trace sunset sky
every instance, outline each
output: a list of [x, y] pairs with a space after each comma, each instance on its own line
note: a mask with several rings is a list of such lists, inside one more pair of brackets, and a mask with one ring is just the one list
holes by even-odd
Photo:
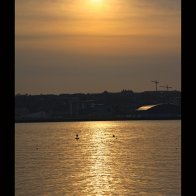
[[155, 90], [155, 86], [150, 80], [158, 80], [162, 86], [167, 85], [172, 86], [174, 90], [181, 90], [181, 0], [15, 0], [15, 42], [16, 46], [15, 53], [15, 93], [44, 94], [52, 93], [57, 94], [61, 93], [94, 92], [102, 92], [106, 90], [110, 92], [116, 92], [126, 88], [137, 92], [149, 90]]

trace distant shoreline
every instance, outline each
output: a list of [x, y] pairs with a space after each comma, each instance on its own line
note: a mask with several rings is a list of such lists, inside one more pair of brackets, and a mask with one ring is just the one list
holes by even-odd
[[15, 123], [30, 123], [53, 122], [79, 122], [96, 121], [124, 121], [141, 120], [181, 120], [181, 117], [171, 117], [165, 118], [161, 117], [153, 118], [145, 117], [147, 118], [102, 118], [104, 119], [100, 118], [99, 119], [97, 118], [86, 118], [82, 119], [78, 118], [72, 119], [43, 119], [37, 120], [39, 119], [25, 120], [16, 120]]

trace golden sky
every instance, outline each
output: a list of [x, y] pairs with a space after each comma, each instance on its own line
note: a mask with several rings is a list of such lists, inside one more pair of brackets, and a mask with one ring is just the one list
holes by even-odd
[[[146, 80], [156, 79], [172, 85], [180, 91], [180, 71], [181, 23], [180, 0], [96, 0], [16, 0], [16, 29], [15, 33], [16, 41], [16, 91], [21, 92], [37, 93], [41, 91], [58, 93], [62, 91], [73, 92], [92, 92], [103, 91], [106, 86], [108, 91], [116, 91], [127, 88], [139, 91], [151, 89], [151, 84], [146, 86], [146, 81], [141, 81], [139, 77], [142, 72], [146, 73]], [[123, 70], [121, 74], [111, 74], [112, 70], [118, 73], [122, 69], [126, 69], [130, 74], [130, 80]], [[100, 75], [101, 77], [106, 70], [108, 75], [102, 78], [108, 85], [104, 86], [100, 80]], [[74, 68], [77, 69], [75, 73], [71, 71], [72, 75], [65, 75]], [[138, 73], [138, 82], [136, 76], [131, 77], [134, 72]], [[58, 85], [63, 82], [65, 83], [64, 89]], [[85, 72], [95, 75], [93, 79], [89, 76]], [[170, 73], [167, 74], [168, 67], [170, 67]], [[80, 70], [80, 75], [76, 74], [78, 69]], [[117, 84], [116, 79], [122, 81]], [[39, 88], [38, 81], [42, 84]], [[81, 88], [76, 84], [81, 83]], [[74, 78], [75, 84], [70, 78]], [[66, 86], [67, 82], [72, 85]], [[34, 76], [30, 73], [37, 73]]]

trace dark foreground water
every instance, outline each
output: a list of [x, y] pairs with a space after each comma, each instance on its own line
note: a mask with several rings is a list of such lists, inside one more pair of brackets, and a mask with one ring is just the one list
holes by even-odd
[[[181, 121], [108, 121], [103, 122], [71, 122], [49, 123], [19, 123], [15, 124], [15, 196], [62, 196], [66, 195], [85, 196], [103, 195], [138, 196], [142, 195], [157, 196], [161, 195], [176, 196], [181, 196]], [[75, 138], [77, 133], [79, 137], [78, 141]]]

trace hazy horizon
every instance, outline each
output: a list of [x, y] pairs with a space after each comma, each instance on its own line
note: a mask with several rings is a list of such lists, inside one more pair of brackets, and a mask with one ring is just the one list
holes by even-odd
[[[107, 90], [100, 92], [71, 92], [73, 93], [67, 92], [51, 93], [52, 92], [44, 93], [15, 93], [15, 96], [20, 95], [33, 95], [31, 96], [38, 95], [58, 95], [56, 96], [66, 94], [72, 95], [77, 94], [101, 94], [105, 92], [110, 93], [121, 93], [121, 91], [125, 90], [129, 91], [129, 89], [121, 89], [123, 90], [115, 91], [107, 91]], [[133, 93], [138, 93], [151, 92], [156, 92], [155, 90], [153, 91], [154, 90], [150, 91], [133, 91]], [[168, 92], [178, 92], [182, 93], [181, 92], [180, 90], [171, 90]], [[160, 91], [156, 91], [159, 92], [167, 92], [169, 91], [161, 90]]]
[[[181, 0], [152, 0], [146, 1], [126, 0], [122, 1], [118, 0], [58, 0], [54, 1], [48, 0], [16, 0], [15, 5], [15, 22], [16, 26], [15, 35], [15, 94], [58, 94], [65, 93], [69, 94], [78, 93], [100, 93], [104, 91], [113, 92], [119, 92], [124, 89], [129, 89], [135, 92], [150, 91], [155, 90], [155, 85], [150, 81], [157, 80], [160, 82], [158, 86], [171, 86], [173, 90], [181, 91]], [[161, 87], [160, 90], [166, 90]]]

